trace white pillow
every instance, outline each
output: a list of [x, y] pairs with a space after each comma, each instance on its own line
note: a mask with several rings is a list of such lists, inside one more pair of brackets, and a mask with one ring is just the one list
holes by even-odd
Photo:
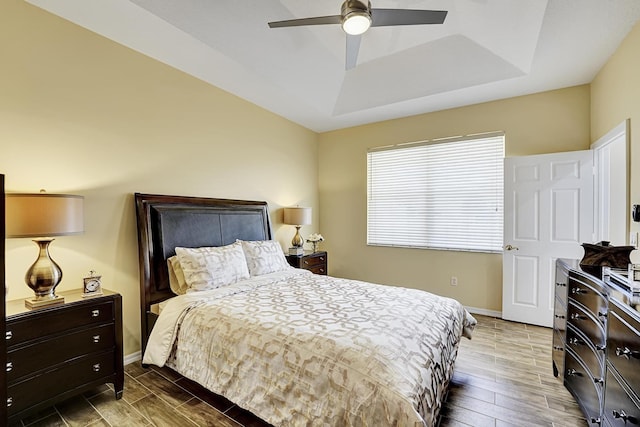
[[185, 294], [188, 287], [185, 280], [184, 273], [181, 266], [177, 256], [173, 256], [167, 259], [168, 271], [170, 288], [176, 295], [180, 295]]
[[215, 247], [188, 248], [176, 247], [176, 251], [187, 285], [187, 292], [208, 290], [232, 284], [250, 277], [242, 246], [238, 241], [227, 246]]
[[281, 247], [277, 241], [271, 240], [263, 241], [240, 241], [245, 255], [249, 272], [251, 276], [256, 276], [284, 270], [290, 268], [287, 262]]

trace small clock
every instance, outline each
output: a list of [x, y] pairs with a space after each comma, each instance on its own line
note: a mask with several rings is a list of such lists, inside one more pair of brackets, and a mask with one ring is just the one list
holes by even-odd
[[95, 274], [96, 272], [91, 270], [88, 277], [83, 277], [83, 297], [89, 297], [98, 295], [102, 295], [101, 280], [101, 276]]

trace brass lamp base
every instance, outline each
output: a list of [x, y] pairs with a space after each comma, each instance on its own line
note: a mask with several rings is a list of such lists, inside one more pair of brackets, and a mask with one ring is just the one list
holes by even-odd
[[304, 240], [300, 233], [300, 230], [301, 226], [296, 224], [295, 229], [296, 227], [296, 232], [293, 238], [291, 243], [293, 248], [294, 247], [298, 247], [302, 248], [304, 243]]
[[35, 308], [57, 304], [64, 303], [64, 298], [55, 295], [55, 289], [62, 279], [62, 272], [59, 266], [50, 258], [48, 250], [49, 244], [55, 239], [45, 238], [32, 240], [39, 246], [39, 254], [37, 259], [25, 274], [25, 280], [27, 284], [35, 293], [35, 298], [25, 300], [25, 306], [28, 308]]
[[25, 307], [32, 309], [44, 307], [53, 305], [64, 304], [64, 297], [58, 296], [57, 295], [53, 298], [49, 298], [37, 299], [39, 298], [27, 299], [25, 301]]

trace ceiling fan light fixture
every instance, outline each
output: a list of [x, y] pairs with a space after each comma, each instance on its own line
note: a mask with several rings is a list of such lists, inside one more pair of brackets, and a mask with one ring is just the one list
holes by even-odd
[[362, 34], [368, 30], [372, 23], [371, 14], [371, 5], [369, 1], [364, 2], [359, 0], [346, 0], [341, 7], [341, 16], [342, 18], [341, 25], [346, 34], [353, 35], [358, 35]]
[[344, 31], [348, 34], [353, 35], [359, 35], [364, 33], [370, 28], [371, 24], [371, 18], [369, 14], [365, 11], [361, 12], [357, 11], [351, 13], [345, 17], [342, 23], [342, 27]]

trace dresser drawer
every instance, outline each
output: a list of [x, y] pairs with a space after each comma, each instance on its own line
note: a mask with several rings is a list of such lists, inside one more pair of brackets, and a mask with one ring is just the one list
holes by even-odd
[[[113, 321], [114, 317], [114, 306], [113, 301], [102, 301], [91, 304], [83, 304], [76, 307], [70, 307], [64, 310], [48, 309], [39, 309], [43, 311], [36, 313], [32, 313], [27, 317], [18, 317], [7, 321], [6, 342], [7, 346], [9, 347], [34, 339], [47, 335], [59, 333], [63, 333], [71, 329], [87, 325], [104, 323]], [[33, 326], [37, 324], [37, 328]]]
[[326, 255], [322, 254], [318, 255], [310, 255], [303, 257], [302, 264], [302, 268], [309, 269], [309, 271], [312, 267], [319, 266], [325, 266], [327, 262]]
[[567, 311], [566, 306], [560, 299], [556, 297], [555, 299], [554, 314], [554, 321], [553, 326], [554, 330], [556, 330], [564, 332], [566, 329], [566, 315]]
[[569, 298], [579, 302], [593, 313], [594, 316], [604, 323], [607, 309], [607, 293], [602, 282], [590, 279], [585, 276], [576, 273], [572, 271], [570, 275], [568, 294]]
[[563, 336], [564, 332], [560, 333], [560, 332], [554, 329], [553, 336], [552, 359], [553, 374], [556, 378], [564, 372], [564, 362], [565, 344]]
[[324, 275], [328, 274], [327, 273], [326, 268], [324, 265], [316, 265], [316, 266], [305, 268], [315, 274]]
[[622, 309], [618, 306], [616, 301], [612, 299], [609, 313], [608, 330], [607, 358], [609, 362], [627, 382], [636, 394], [640, 396], [640, 326], [636, 320], [632, 318]]
[[86, 356], [52, 370], [47, 371], [9, 386], [7, 391], [8, 401], [8, 411], [9, 415], [15, 414], [31, 406], [35, 402], [41, 402], [78, 387], [113, 375], [115, 368], [115, 359], [114, 350]]
[[622, 380], [618, 376], [612, 369], [608, 369], [606, 386], [606, 390], [604, 406], [604, 416], [610, 426], [614, 427], [619, 426], [625, 426], [640, 425], [640, 410], [635, 400], [625, 390], [621, 384]]
[[605, 364], [604, 357], [605, 356], [604, 351], [595, 349], [588, 338], [580, 331], [576, 330], [574, 326], [570, 324], [567, 329], [566, 334], [566, 347], [569, 347], [582, 361], [589, 370], [595, 381], [603, 383], [604, 381], [604, 368]]
[[562, 304], [566, 307], [567, 301], [567, 297], [569, 277], [569, 270], [567, 265], [561, 260], [557, 260], [556, 263], [555, 286], [555, 297], [560, 300]]
[[574, 326], [578, 330], [582, 331], [584, 334], [591, 342], [596, 349], [605, 349], [605, 330], [603, 324], [595, 318], [591, 311], [570, 299], [567, 313], [568, 323]]
[[86, 329], [65, 335], [55, 337], [23, 346], [12, 346], [7, 353], [7, 379], [9, 383], [28, 374], [33, 374], [37, 371], [36, 366], [45, 369], [87, 354], [98, 352], [113, 348], [115, 344], [114, 324], [110, 323], [99, 327]]
[[600, 419], [601, 404], [602, 385], [595, 383], [588, 370], [574, 353], [567, 347], [565, 363], [565, 385], [576, 399], [588, 421]]

